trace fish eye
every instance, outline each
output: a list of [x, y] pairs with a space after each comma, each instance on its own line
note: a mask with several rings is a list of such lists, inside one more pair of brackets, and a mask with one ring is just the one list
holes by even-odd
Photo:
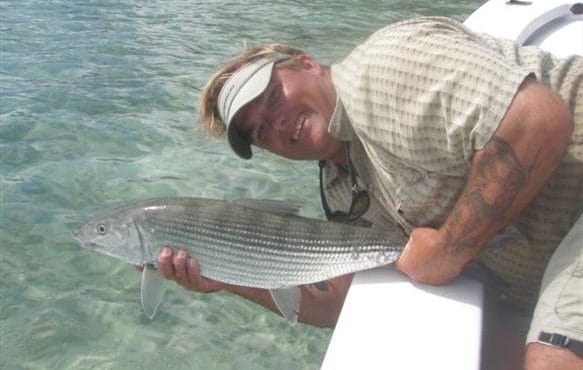
[[107, 231], [107, 228], [105, 224], [99, 224], [96, 229], [98, 234], [103, 235], [105, 235]]

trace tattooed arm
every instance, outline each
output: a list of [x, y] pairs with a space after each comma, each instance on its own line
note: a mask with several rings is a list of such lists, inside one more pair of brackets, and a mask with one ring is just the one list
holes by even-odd
[[416, 281], [433, 284], [442, 284], [459, 275], [465, 263], [478, 253], [497, 232], [511, 222], [529, 203], [538, 194], [559, 164], [572, 135], [573, 125], [571, 114], [558, 96], [543, 85], [528, 79], [521, 87], [494, 135], [483, 149], [475, 152], [466, 186], [447, 219], [439, 229], [419, 228], [413, 230], [408, 243], [395, 267]]

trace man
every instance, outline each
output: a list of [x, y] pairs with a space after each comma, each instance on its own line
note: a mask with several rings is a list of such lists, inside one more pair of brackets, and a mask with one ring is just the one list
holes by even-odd
[[[201, 124], [214, 136], [226, 132], [230, 146], [241, 158], [252, 158], [251, 144], [291, 159], [322, 161], [321, 187], [324, 209], [349, 210], [346, 221], [359, 218], [358, 195], [363, 189], [370, 198], [370, 207], [362, 218], [376, 224], [397, 223], [409, 234], [409, 240], [395, 267], [418, 283], [443, 284], [458, 276], [469, 261], [477, 259], [505, 281], [501, 295], [511, 302], [526, 307], [537, 304], [527, 341], [526, 367], [530, 369], [582, 368], [583, 364], [583, 245], [583, 147], [583, 59], [577, 56], [561, 62], [537, 48], [521, 48], [510, 42], [474, 34], [455, 21], [442, 18], [424, 18], [396, 23], [375, 33], [340, 63], [326, 68], [300, 50], [276, 44], [248, 51], [219, 70], [210, 80], [200, 99]], [[197, 263], [183, 251], [174, 251], [166, 246], [159, 254], [160, 274], [198, 292], [227, 290], [275, 310], [268, 291], [228, 285], [201, 278]], [[301, 321], [315, 325], [334, 326], [352, 276], [344, 276], [302, 288]], [[542, 281], [541, 296], [536, 297]]]

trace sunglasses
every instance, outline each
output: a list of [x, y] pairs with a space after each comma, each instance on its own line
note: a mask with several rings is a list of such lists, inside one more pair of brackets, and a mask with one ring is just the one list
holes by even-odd
[[370, 197], [367, 191], [359, 189], [353, 169], [349, 151], [349, 144], [345, 143], [345, 150], [347, 161], [347, 168], [351, 183], [352, 200], [348, 212], [338, 211], [331, 211], [326, 198], [323, 185], [323, 169], [325, 165], [325, 161], [323, 160], [319, 161], [319, 171], [320, 193], [322, 205], [327, 219], [330, 221], [341, 222], [354, 222], [363, 216], [368, 210], [370, 206]]

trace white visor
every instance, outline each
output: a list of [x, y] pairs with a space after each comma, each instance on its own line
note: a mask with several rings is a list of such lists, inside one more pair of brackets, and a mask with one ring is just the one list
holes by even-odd
[[240, 68], [230, 76], [223, 86], [218, 96], [217, 107], [220, 116], [225, 123], [227, 128], [227, 135], [228, 141], [233, 151], [239, 156], [244, 159], [250, 159], [252, 156], [251, 146], [249, 142], [240, 136], [233, 123], [234, 116], [247, 104], [263, 93], [270, 81], [273, 68], [275, 63], [282, 60], [290, 57], [289, 55], [275, 54], [252, 61]]

